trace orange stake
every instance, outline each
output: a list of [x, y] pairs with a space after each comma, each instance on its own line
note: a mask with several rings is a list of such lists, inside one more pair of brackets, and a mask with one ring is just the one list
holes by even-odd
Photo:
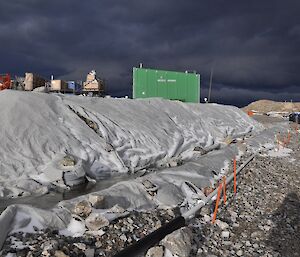
[[236, 161], [235, 157], [233, 162], [234, 170], [234, 193], [236, 194], [237, 189], [236, 180]]
[[221, 182], [218, 188], [218, 191], [217, 196], [215, 208], [213, 216], [212, 222], [214, 225], [216, 218], [218, 209], [219, 203], [220, 198], [222, 189], [222, 184]]
[[225, 205], [226, 203], [226, 178], [224, 175], [223, 180], [223, 199]]

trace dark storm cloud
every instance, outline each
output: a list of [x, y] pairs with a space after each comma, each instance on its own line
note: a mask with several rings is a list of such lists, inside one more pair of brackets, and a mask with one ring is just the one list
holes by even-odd
[[298, 15], [300, 4], [298, 0], [232, 1], [219, 0], [213, 1], [175, 1], [171, 0], [157, 1], [102, 1], [91, 0], [87, 1], [71, 0], [60, 1], [22, 0], [12, 0], [10, 1], [0, 1], [0, 54], [1, 58], [0, 71], [21, 74], [27, 71], [33, 71], [46, 76], [54, 75], [68, 79], [84, 79], [85, 74], [91, 69], [96, 69], [107, 81], [109, 92], [116, 95], [129, 94], [131, 90], [131, 77], [132, 67], [142, 62], [148, 67], [176, 70], [197, 70], [202, 76], [202, 96], [206, 95], [210, 70], [214, 68], [213, 101], [242, 105], [254, 99], [269, 98], [280, 100], [294, 99], [300, 101], [300, 76], [298, 70], [300, 66], [300, 19]]

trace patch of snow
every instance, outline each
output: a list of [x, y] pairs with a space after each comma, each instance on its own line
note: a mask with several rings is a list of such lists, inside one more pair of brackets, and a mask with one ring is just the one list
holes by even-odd
[[60, 229], [59, 234], [67, 236], [79, 237], [83, 235], [85, 231], [86, 230], [85, 225], [83, 221], [79, 221], [73, 218], [72, 218], [66, 229], [61, 230]]

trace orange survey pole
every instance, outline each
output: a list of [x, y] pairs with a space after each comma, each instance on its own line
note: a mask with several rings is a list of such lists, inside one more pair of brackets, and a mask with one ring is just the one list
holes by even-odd
[[223, 180], [223, 199], [225, 205], [226, 203], [226, 178], [224, 175]]
[[233, 162], [234, 176], [234, 193], [236, 194], [237, 189], [236, 180], [236, 158], [234, 158]]
[[287, 137], [286, 138], [286, 142], [285, 140], [286, 143], [286, 147], [290, 142], [290, 137], [291, 139], [290, 132], [288, 129]]
[[218, 209], [219, 203], [220, 198], [222, 189], [222, 184], [221, 182], [218, 188], [218, 191], [217, 196], [215, 208], [213, 216], [212, 222], [214, 225], [216, 218]]

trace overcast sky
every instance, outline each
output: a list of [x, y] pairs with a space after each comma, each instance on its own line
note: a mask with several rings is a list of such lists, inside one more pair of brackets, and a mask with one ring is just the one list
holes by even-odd
[[132, 68], [142, 62], [145, 67], [180, 71], [195, 70], [201, 75], [201, 98], [207, 97], [210, 69], [214, 69], [212, 100], [219, 103], [234, 104], [240, 106], [260, 98], [300, 101], [300, 0], [262, 0], [258, 1], [226, 0], [191, 0], [187, 1], [173, 0], [154, 0], [148, 1], [138, 0], [116, 1], [102, 0], [0, 0], [0, 73], [8, 72], [14, 75], [22, 75], [26, 72], [34, 72], [49, 78], [52, 73], [56, 78], [84, 80], [87, 72], [94, 68], [99, 75], [107, 80], [108, 93], [121, 96], [131, 94], [132, 86]]

